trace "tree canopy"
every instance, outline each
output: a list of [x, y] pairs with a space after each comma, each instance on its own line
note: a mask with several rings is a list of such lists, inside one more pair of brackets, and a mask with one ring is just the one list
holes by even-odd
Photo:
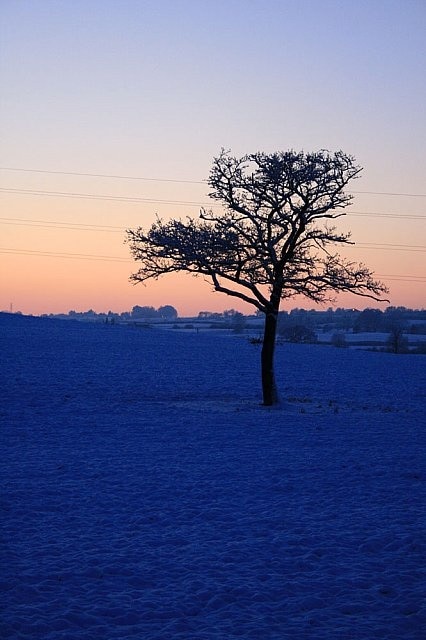
[[[346, 185], [362, 172], [353, 157], [340, 151], [333, 153], [323, 150], [311, 153], [288, 151], [269, 154], [258, 152], [238, 158], [223, 150], [214, 160], [208, 181], [210, 198], [221, 205], [201, 210], [198, 219], [190, 217], [165, 221], [159, 219], [146, 231], [139, 227], [126, 233], [133, 257], [142, 266], [130, 277], [133, 282], [142, 282], [168, 273], [184, 271], [209, 278], [215, 290], [237, 298], [251, 304], [266, 315], [265, 327], [264, 352], [271, 352], [262, 364], [264, 370], [272, 370], [273, 348], [275, 342], [276, 320], [281, 300], [300, 294], [315, 302], [331, 301], [336, 293], [344, 291], [379, 300], [387, 290], [365, 265], [342, 258], [335, 248], [351, 242], [349, 233], [340, 233], [333, 222], [344, 214], [344, 209], [351, 204], [352, 196], [345, 191]], [[265, 403], [270, 404], [274, 401], [271, 396]]]

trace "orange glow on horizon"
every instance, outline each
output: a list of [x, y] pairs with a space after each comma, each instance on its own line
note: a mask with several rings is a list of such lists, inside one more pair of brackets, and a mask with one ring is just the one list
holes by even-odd
[[[70, 310], [105, 312], [109, 310], [118, 313], [129, 310], [136, 305], [157, 307], [167, 304], [174, 306], [182, 318], [196, 316], [201, 311], [221, 311], [232, 308], [247, 314], [253, 313], [254, 308], [234, 298], [213, 291], [212, 285], [200, 277], [195, 278], [187, 274], [171, 274], [154, 281], [136, 285], [130, 284], [128, 278], [138, 267], [129, 254], [129, 248], [124, 242], [126, 227], [149, 226], [156, 216], [152, 205], [139, 205], [93, 201], [52, 198], [34, 198], [26, 196], [2, 195], [4, 209], [9, 219], [16, 219], [16, 223], [2, 225], [3, 236], [2, 246], [13, 253], [0, 253], [1, 270], [0, 309], [9, 310], [10, 306], [26, 314], [66, 313]], [[366, 263], [390, 288], [390, 305], [422, 309], [425, 305], [422, 252], [414, 251], [390, 251], [370, 247], [367, 243], [383, 237], [384, 227], [387, 234], [384, 241], [412, 245], [422, 242], [415, 232], [420, 231], [419, 220], [406, 225], [403, 220], [387, 219], [385, 228], [382, 219], [347, 216], [339, 220], [339, 230], [353, 230], [353, 239], [360, 244], [346, 249], [346, 255], [349, 259]], [[386, 308], [387, 304], [348, 294], [340, 294], [333, 306], [328, 302], [322, 307], [335, 306], [362, 309], [368, 307]], [[282, 301], [281, 309], [288, 310], [297, 307], [316, 308], [315, 304], [301, 296]], [[366, 198], [356, 206], [366, 211], [373, 208]], [[179, 217], [174, 209], [168, 206], [169, 217]], [[395, 277], [400, 275], [417, 276], [408, 281]], [[29, 210], [32, 220], [45, 222], [28, 224]], [[67, 227], [67, 221], [84, 228]], [[59, 257], [60, 252], [75, 257]], [[155, 195], [160, 194], [160, 188], [156, 185]], [[68, 184], [56, 188], [71, 189]], [[79, 190], [83, 191], [88, 188], [82, 185]], [[43, 251], [53, 255], [42, 256]], [[421, 212], [421, 202], [416, 205]]]
[[[167, 304], [174, 306], [181, 317], [194, 317], [201, 311], [221, 311], [232, 308], [247, 314], [255, 313], [254, 307], [227, 295], [214, 292], [211, 285], [202, 278], [182, 274], [165, 276], [156, 281], [134, 285], [127, 280], [133, 268], [133, 263], [110, 263], [35, 256], [12, 255], [7, 257], [9, 275], [7, 279], [2, 278], [0, 310], [9, 311], [11, 303], [14, 310], [27, 314], [40, 315], [46, 313], [66, 313], [71, 310], [105, 312], [110, 310], [118, 313], [131, 310], [134, 305], [158, 307]], [[348, 294], [340, 294], [334, 304], [326, 303], [320, 307], [300, 296], [285, 300], [281, 304], [282, 311], [297, 307], [309, 309], [314, 308], [341, 307], [362, 309], [368, 307], [404, 306], [410, 308], [420, 308], [424, 307], [420, 294], [424, 285], [418, 282], [388, 282], [391, 286], [390, 303], [378, 303], [370, 299]]]
[[[354, 194], [353, 204], [336, 223], [336, 231], [352, 231], [356, 246], [345, 250], [345, 258], [366, 264], [390, 289], [390, 305], [418, 308], [426, 307], [424, 256], [426, 248], [424, 82], [424, 2], [387, 2], [385, 12], [380, 2], [238, 2], [2, 2], [2, 86], [10, 88], [1, 104], [2, 140], [0, 171], [0, 309], [36, 314], [89, 310], [123, 312], [137, 305], [173, 305], [181, 316], [195, 316], [201, 310], [222, 311], [231, 307], [249, 314], [253, 308], [231, 297], [213, 292], [210, 284], [184, 275], [170, 275], [144, 285], [132, 286], [127, 279], [136, 267], [124, 242], [126, 228], [149, 227], [157, 216], [164, 220], [198, 216], [201, 207], [221, 207], [209, 198], [208, 175], [222, 146], [238, 157], [254, 152], [340, 150], [352, 155], [363, 168], [360, 178], [350, 182], [346, 191]], [[351, 308], [389, 305], [353, 295], [338, 295], [335, 305]], [[316, 307], [309, 300], [299, 297], [283, 301], [282, 309]]]

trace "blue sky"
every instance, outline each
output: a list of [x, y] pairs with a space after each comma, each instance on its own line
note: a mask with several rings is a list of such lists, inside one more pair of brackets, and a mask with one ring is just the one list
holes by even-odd
[[[0, 107], [2, 134], [1, 166], [189, 180], [205, 180], [213, 157], [224, 146], [238, 155], [257, 150], [340, 148], [354, 155], [365, 171], [353, 189], [382, 192], [425, 193], [426, 103], [425, 62], [426, 4], [423, 0], [376, 0], [353, 2], [344, 0], [184, 1], [5, 1], [1, 4], [1, 84], [6, 88]], [[4, 187], [120, 194], [175, 199], [202, 200], [206, 190], [197, 185], [109, 182], [1, 171], [0, 178]], [[12, 216], [70, 219], [129, 225], [149, 223], [156, 210], [91, 210], [85, 203], [71, 209], [62, 201], [8, 194], [5, 205]], [[354, 227], [366, 239], [393, 243], [402, 236], [407, 243], [418, 244], [425, 225], [401, 222], [384, 231], [382, 222], [370, 220]], [[359, 196], [355, 204], [362, 211], [424, 213], [424, 199]], [[420, 264], [398, 265], [397, 273], [419, 274]], [[8, 237], [10, 247], [26, 246], [31, 239]], [[187, 213], [172, 206], [159, 212], [166, 217]], [[72, 238], [67, 241], [74, 252], [79, 248]], [[114, 255], [125, 251], [119, 243]], [[107, 246], [100, 253], [115, 251]], [[36, 246], [44, 247], [42, 237]]]

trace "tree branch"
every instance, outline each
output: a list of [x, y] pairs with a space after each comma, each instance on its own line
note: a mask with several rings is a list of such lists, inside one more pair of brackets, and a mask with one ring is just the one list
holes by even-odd
[[[128, 230], [127, 237], [133, 257], [142, 266], [131, 278], [133, 282], [142, 282], [172, 272], [184, 271], [210, 277], [216, 290], [238, 298], [263, 310], [271, 304], [271, 296], [279, 294], [284, 298], [301, 293], [314, 301], [324, 301], [329, 292], [347, 291], [377, 300], [388, 290], [382, 283], [374, 281], [371, 272], [364, 266], [346, 262], [329, 250], [329, 246], [349, 243], [350, 234], [336, 233], [334, 226], [327, 226], [327, 221], [345, 215], [344, 209], [351, 203], [352, 197], [344, 191], [350, 180], [357, 178], [361, 170], [350, 156], [340, 151], [333, 154], [323, 150], [309, 154], [291, 151], [271, 154], [255, 153], [238, 159], [223, 150], [214, 161], [208, 182], [211, 188], [210, 197], [226, 206], [224, 214], [201, 209], [199, 219], [173, 220], [166, 223], [158, 219], [146, 233], [143, 229]], [[223, 281], [230, 282], [244, 291], [223, 285]], [[261, 292], [266, 287], [270, 297]]]

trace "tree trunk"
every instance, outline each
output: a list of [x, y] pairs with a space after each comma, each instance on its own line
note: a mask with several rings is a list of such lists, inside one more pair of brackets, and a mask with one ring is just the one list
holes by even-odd
[[279, 311], [268, 311], [265, 316], [264, 336], [261, 357], [263, 404], [267, 407], [278, 403], [278, 395], [275, 381], [274, 370], [274, 357], [278, 312]]

